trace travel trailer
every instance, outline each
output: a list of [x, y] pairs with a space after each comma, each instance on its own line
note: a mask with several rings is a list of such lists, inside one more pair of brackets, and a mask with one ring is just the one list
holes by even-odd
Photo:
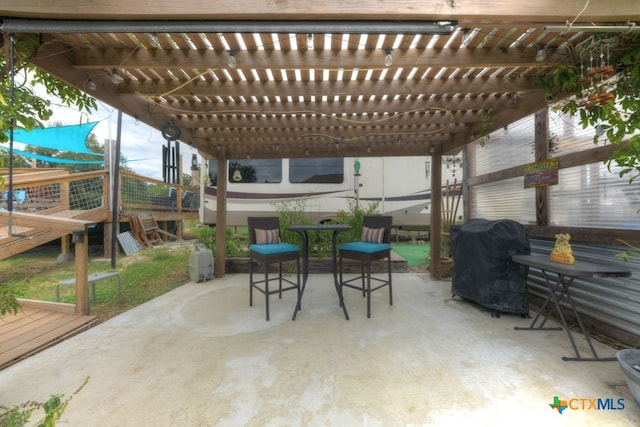
[[[318, 158], [229, 160], [228, 164], [227, 191], [227, 225], [234, 226], [246, 225], [248, 216], [268, 215], [277, 212], [280, 204], [286, 203], [292, 205], [300, 203], [311, 221], [318, 223], [334, 218], [339, 211], [349, 211], [352, 203], [364, 207], [373, 202], [378, 202], [378, 210], [381, 214], [392, 215], [396, 226], [427, 226], [430, 220], [431, 189], [431, 158], [426, 156], [414, 157]], [[213, 160], [204, 165], [208, 175], [201, 182], [200, 220], [204, 224], [216, 224], [217, 162]], [[459, 157], [446, 157], [442, 179], [443, 187], [453, 186], [454, 179], [461, 183], [462, 175]]]

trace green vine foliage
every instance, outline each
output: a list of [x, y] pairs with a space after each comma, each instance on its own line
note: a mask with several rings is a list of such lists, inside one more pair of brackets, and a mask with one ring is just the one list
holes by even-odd
[[[80, 392], [88, 382], [88, 376], [81, 385], [67, 398], [63, 400], [61, 395], [53, 395], [45, 402], [28, 401], [7, 410], [0, 405], [0, 427], [22, 427], [27, 425], [41, 427], [54, 427], [61, 418], [74, 396]], [[43, 410], [43, 417], [35, 423], [31, 422], [31, 418], [35, 411]]]
[[493, 125], [493, 118], [490, 110], [479, 110], [479, 113], [482, 118], [481, 126], [479, 135], [480, 145], [484, 147], [485, 144], [489, 141], [490, 137], [491, 129]]
[[[36, 92], [36, 87], [42, 87], [47, 94], [59, 99], [62, 104], [76, 108], [80, 111], [91, 112], [97, 110], [97, 103], [95, 99], [76, 88], [35, 67], [30, 61], [39, 49], [38, 43], [32, 40], [16, 40], [12, 62], [10, 56], [8, 34], [0, 33], [0, 44], [4, 47], [0, 52], [0, 142], [8, 141], [8, 135], [12, 124], [17, 128], [28, 130], [44, 127], [45, 122], [50, 119], [53, 114], [50, 100], [44, 98]], [[12, 72], [11, 65], [13, 61], [14, 66]]]
[[[46, 121], [50, 119], [53, 114], [50, 101], [37, 94], [36, 87], [41, 86], [50, 95], [59, 98], [62, 104], [75, 107], [82, 111], [90, 112], [97, 109], [97, 104], [94, 98], [50, 75], [35, 67], [30, 61], [39, 49], [39, 44], [33, 40], [23, 39], [16, 41], [11, 59], [10, 39], [8, 34], [0, 33], [0, 93], [0, 143], [9, 141], [11, 128], [30, 130], [44, 127]], [[16, 313], [20, 306], [11, 290], [0, 284], [0, 314]], [[0, 167], [6, 162], [0, 157]], [[0, 176], [0, 187], [4, 185], [4, 181]]]
[[[562, 66], [540, 72], [534, 77], [537, 86], [545, 89], [549, 99], [555, 102], [555, 109], [573, 116], [577, 116], [582, 127], [595, 126], [599, 130], [594, 137], [594, 144], [604, 143], [605, 138], [610, 143], [618, 145], [606, 162], [609, 169], [616, 165], [620, 167], [619, 176], [628, 178], [630, 184], [640, 177], [640, 35], [636, 34], [613, 35], [609, 34], [596, 34], [587, 46], [577, 53], [574, 59], [575, 66]], [[612, 73], [601, 78], [584, 78], [589, 76], [590, 67], [599, 67], [603, 64], [585, 64], [585, 57], [589, 58], [586, 63], [599, 53], [601, 62], [605, 52]]]

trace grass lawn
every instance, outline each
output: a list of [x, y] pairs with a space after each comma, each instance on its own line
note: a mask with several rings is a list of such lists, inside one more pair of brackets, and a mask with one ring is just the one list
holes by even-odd
[[[91, 302], [91, 314], [103, 321], [163, 294], [190, 281], [188, 271], [189, 255], [194, 245], [196, 236], [192, 233], [185, 233], [185, 241], [164, 243], [141, 251], [128, 257], [121, 253], [117, 256], [116, 269], [121, 274], [123, 302], [118, 299], [117, 278], [96, 283], [96, 302]], [[56, 301], [55, 288], [59, 281], [74, 277], [75, 273], [75, 261], [57, 263], [57, 257], [61, 251], [59, 245], [49, 244], [0, 261], [0, 286], [11, 286], [17, 297], [45, 301]], [[111, 260], [101, 257], [90, 257], [89, 273], [111, 271]], [[75, 288], [70, 286], [60, 287], [60, 302], [75, 303]]]

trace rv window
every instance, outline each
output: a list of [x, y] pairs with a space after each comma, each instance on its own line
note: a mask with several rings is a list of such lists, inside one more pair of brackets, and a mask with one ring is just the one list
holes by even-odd
[[334, 183], [338, 184], [344, 182], [344, 162], [343, 158], [302, 158], [298, 159], [290, 159], [289, 164], [289, 175], [291, 183]]
[[217, 186], [217, 161], [215, 160], [211, 160], [208, 162], [209, 170], [209, 176], [210, 182], [212, 186]]
[[282, 159], [260, 159], [258, 160], [235, 160], [229, 162], [229, 170], [228, 178], [230, 183], [280, 183], [282, 180]]

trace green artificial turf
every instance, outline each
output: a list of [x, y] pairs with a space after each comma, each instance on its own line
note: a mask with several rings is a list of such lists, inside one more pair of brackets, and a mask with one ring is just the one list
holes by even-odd
[[427, 264], [430, 251], [430, 242], [415, 244], [405, 243], [407, 244], [392, 244], [392, 250], [407, 260], [408, 266], [413, 267]]

